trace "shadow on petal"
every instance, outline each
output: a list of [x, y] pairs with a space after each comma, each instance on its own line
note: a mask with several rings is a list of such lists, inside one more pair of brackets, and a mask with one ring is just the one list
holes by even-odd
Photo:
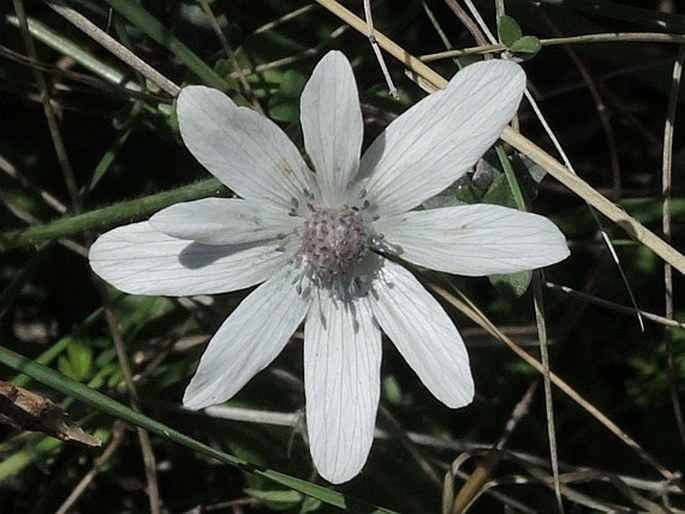
[[255, 244], [233, 245], [210, 245], [194, 242], [192, 242], [180, 251], [178, 258], [180, 264], [187, 269], [200, 269], [212, 265], [222, 258], [230, 256], [242, 251], [248, 250], [259, 245]]

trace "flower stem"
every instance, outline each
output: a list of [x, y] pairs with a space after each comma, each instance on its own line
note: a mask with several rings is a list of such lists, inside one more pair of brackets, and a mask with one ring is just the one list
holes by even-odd
[[227, 195], [227, 189], [216, 179], [212, 178], [146, 197], [119, 203], [79, 215], [66, 216], [49, 223], [28, 228], [0, 233], [0, 252], [15, 248], [40, 245], [42, 243], [65, 237], [73, 236], [88, 231], [101, 231], [122, 222], [130, 222], [147, 216], [163, 208], [175, 203], [203, 198], [215, 195]]

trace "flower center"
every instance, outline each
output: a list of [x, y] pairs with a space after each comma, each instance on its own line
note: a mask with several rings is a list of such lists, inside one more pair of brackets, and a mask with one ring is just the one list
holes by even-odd
[[317, 276], [325, 280], [334, 278], [346, 272], [366, 255], [369, 247], [370, 235], [359, 213], [351, 209], [342, 210], [323, 208], [315, 211], [305, 223], [305, 228], [302, 240], [302, 250], [308, 264]]

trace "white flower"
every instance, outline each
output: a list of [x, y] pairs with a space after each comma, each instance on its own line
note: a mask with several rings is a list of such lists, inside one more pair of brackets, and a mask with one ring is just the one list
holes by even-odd
[[178, 98], [178, 118], [183, 141], [198, 161], [241, 198], [212, 198], [173, 205], [155, 214], [149, 221], [116, 228], [100, 237], [90, 249], [91, 268], [103, 279], [128, 293], [173, 296], [222, 293], [258, 285], [225, 321], [210, 341], [184, 397], [184, 406], [195, 410], [228, 400], [280, 353], [300, 324], [304, 321], [304, 375], [307, 425], [311, 455], [319, 473], [331, 483], [345, 482], [359, 473], [371, 448], [380, 388], [381, 331], [386, 334], [432, 394], [451, 409], [470, 404], [475, 393], [467, 353], [458, 331], [442, 307], [397, 260], [450, 273], [472, 276], [507, 273], [549, 265], [564, 259], [569, 253], [562, 233], [544, 217], [492, 205], [470, 205], [412, 211], [425, 200], [445, 189], [470, 168], [495, 141], [517, 110], [526, 81], [521, 66], [501, 60], [470, 65], [452, 79], [446, 89], [428, 96], [395, 120], [359, 159], [364, 126], [352, 69], [343, 54], [333, 51], [320, 60], [301, 96], [301, 120], [306, 151], [316, 172], [311, 171], [293, 143], [273, 122], [246, 108], [237, 106], [220, 91], [200, 86], [184, 87]]

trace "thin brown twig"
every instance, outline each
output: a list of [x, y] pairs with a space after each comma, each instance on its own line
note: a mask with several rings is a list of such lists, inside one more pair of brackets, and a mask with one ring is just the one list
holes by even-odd
[[[40, 70], [32, 68], [32, 72], [39, 90], [41, 101], [53, 144], [72, 205], [74, 212], [81, 213], [83, 209], [78, 186], [68, 156], [55, 111], [51, 102], [45, 77]], [[27, 55], [31, 60], [37, 60], [37, 55], [31, 34], [29, 30], [26, 14], [23, 5], [23, 0], [13, 0], [14, 7], [18, 20]]]
[[26, 189], [38, 195], [45, 204], [60, 214], [65, 214], [67, 211], [67, 207], [57, 198], [49, 192], [37, 185], [22, 174], [18, 172], [15, 166], [9, 161], [0, 155], [0, 169]]
[[541, 272], [536, 269], [533, 273], [532, 289], [533, 291], [533, 299], [536, 323], [538, 330], [538, 334], [540, 353], [543, 370], [542, 376], [544, 388], [545, 406], [547, 421], [548, 440], [553, 481], [553, 486], [557, 503], [557, 509], [560, 514], [564, 514], [564, 511], [559, 473], [559, 466], [552, 389], [550, 377], [550, 362], [548, 348], [546, 324], [545, 319]]
[[[78, 213], [82, 211], [82, 205], [80, 196], [61, 133], [57, 119], [48, 91], [47, 83], [43, 72], [33, 67], [32, 72], [39, 91], [41, 101], [51, 137], [62, 173], [71, 201], [74, 212]], [[37, 60], [37, 55], [31, 34], [29, 30], [28, 23], [22, 0], [13, 0], [15, 10], [26, 49], [28, 59]], [[0, 199], [18, 218], [30, 224], [37, 224], [41, 222], [30, 213], [18, 205], [8, 195], [1, 193]], [[87, 255], [87, 250], [77, 242], [67, 239], [60, 239], [59, 243], [81, 255]]]
[[[519, 500], [492, 488], [483, 489], [482, 487], [476, 491], [476, 497], [472, 498], [469, 503], [462, 506], [451, 498], [443, 498], [443, 514], [462, 514], [477, 498], [484, 494], [492, 497], [504, 505], [512, 508], [514, 512], [519, 512], [525, 514], [537, 514], [537, 510], [523, 503]], [[460, 468], [471, 455], [469, 454], [462, 454], [453, 462], [445, 476], [445, 480], [444, 489], [450, 491], [454, 488], [454, 478], [457, 477], [467, 481], [471, 479], [473, 473], [470, 474]], [[493, 452], [492, 447], [487, 452]]]
[[233, 50], [226, 36], [222, 30], [210, 5], [208, 0], [198, 0], [209, 21], [212, 28], [215, 34], [219, 40], [226, 55], [231, 62], [231, 64], [240, 83], [244, 94], [252, 107], [262, 115], [266, 114], [261, 105], [258, 101], [245, 75], [242, 70]]
[[[338, 37], [350, 28], [343, 24], [331, 32], [327, 40], [313, 47], [308, 48], [297, 54], [254, 66], [253, 68], [243, 68], [239, 71], [247, 76], [265, 72], [271, 70], [280, 68], [300, 61], [321, 54], [323, 49], [329, 47], [332, 40]], [[237, 70], [230, 73], [230, 77], [237, 77], [238, 72]]]
[[117, 419], [112, 426], [112, 439], [101, 455], [95, 461], [91, 469], [86, 473], [68, 496], [56, 511], [56, 514], [67, 514], [92, 482], [100, 471], [114, 455], [125, 439], [125, 424]]
[[407, 431], [403, 428], [399, 422], [385, 406], [381, 404], [379, 406], [379, 413], [385, 422], [386, 428], [390, 437], [397, 439], [408, 452], [429, 480], [439, 487], [442, 485], [442, 481], [431, 462], [423, 454], [421, 449], [410, 437]]
[[[593, 78], [585, 65], [573, 49], [569, 43], [561, 46], [563, 50], [576, 67], [593, 99], [597, 113], [605, 135], [612, 174], [613, 200], [619, 199], [621, 195], [621, 173], [616, 140], [614, 133], [607, 111], [605, 102], [597, 87]], [[558, 29], [551, 19], [543, 13], [541, 13], [544, 21], [556, 34], [560, 34]]]
[[526, 416], [538, 386], [539, 381], [533, 381], [514, 408], [497, 443], [488, 452], [471, 475], [465, 477], [466, 481], [455, 497], [453, 493], [453, 477], [457, 468], [454, 462], [445, 478], [445, 487], [443, 491], [443, 512], [447, 513], [458, 514], [467, 510], [483, 492], [487, 492], [483, 488], [497, 465], [505, 455], [504, 451], [510, 437], [521, 420]]
[[[38, 186], [17, 171], [17, 169], [7, 160], [0, 156], [0, 168], [11, 177], [19, 182], [24, 188], [37, 194], [44, 203], [62, 215], [67, 211], [67, 207], [59, 200], [48, 192]], [[0, 191], [0, 203], [4, 205], [13, 214], [22, 221], [30, 225], [40, 225], [45, 222], [35, 216], [18, 203], [14, 197], [10, 194]], [[72, 239], [60, 238], [57, 242], [59, 244], [84, 258], [88, 256], [88, 249], [82, 244]]]
[[314, 10], [319, 7], [314, 4], [309, 4], [294, 10], [288, 13], [257, 28], [252, 34], [258, 34], [267, 32], [310, 11]]
[[[638, 42], [664, 43], [679, 44], [685, 43], [685, 34], [645, 33], [603, 33], [601, 34], [591, 34], [576, 36], [539, 39], [541, 46], [551, 46], [576, 44]], [[460, 49], [451, 50], [422, 55], [418, 58], [425, 63], [445, 59], [450, 59], [461, 56], [504, 52], [508, 48], [503, 44], [491, 44], [487, 43], [478, 46]]]
[[635, 308], [626, 306], [600, 298], [586, 292], [575, 290], [569, 287], [549, 282], [544, 282], [545, 287], [559, 291], [589, 303], [603, 307], [621, 313], [630, 315], [639, 313], [644, 319], [649, 320], [667, 327], [685, 329], [685, 324], [674, 319], [661, 316], [642, 310], [637, 312]]
[[[662, 167], [662, 229], [665, 240], [670, 243], [671, 235], [671, 196], [672, 174], [673, 130], [682, 75], [683, 62], [685, 61], [685, 44], [680, 46], [673, 66], [672, 81], [668, 102], [664, 133]], [[669, 383], [671, 400], [682, 445], [685, 449], [685, 424], [680, 404], [680, 396], [678, 390], [678, 379], [675, 367], [673, 341], [672, 333], [667, 330], [664, 335], [666, 344], [667, 356], [667, 372]], [[672, 266], [668, 263], [664, 263], [665, 317], [672, 320], [674, 315]]]
[[[19, 205], [11, 195], [0, 190], [0, 204], [2, 204], [13, 214], [22, 221], [30, 225], [40, 225], [44, 223], [43, 221], [36, 217], [23, 207]], [[88, 249], [83, 245], [71, 239], [61, 238], [56, 241], [61, 245], [79, 255], [85, 258], [88, 254]]]
[[444, 0], [448, 7], [449, 7], [472, 36], [478, 45], [485, 45], [489, 43], [478, 26], [471, 18], [465, 10], [454, 0]]
[[[100, 279], [94, 277], [94, 282], [104, 308], [105, 317], [109, 331], [112, 337], [128, 394], [129, 394], [131, 407], [136, 411], [141, 412], [140, 400], [134, 380], [132, 371], [118, 320], [112, 308], [109, 293]], [[148, 490], [147, 491], [151, 514], [162, 514], [161, 501], [156, 471], [156, 461], [153, 451], [149, 433], [140, 427], [136, 427], [137, 435], [140, 441]]]
[[94, 40], [104, 48], [130, 67], [135, 70], [162, 89], [174, 97], [180, 92], [180, 87], [159, 72], [137, 56], [124, 46], [98, 27], [85, 17], [70, 7], [62, 0], [43, 0], [49, 7], [75, 26], [86, 35]]
[[388, 68], [379, 46], [375, 38], [375, 31], [371, 6], [371, 0], [363, 0], [365, 20], [367, 24], [367, 37], [380, 67], [391, 97], [398, 99], [399, 95], [390, 75]]

